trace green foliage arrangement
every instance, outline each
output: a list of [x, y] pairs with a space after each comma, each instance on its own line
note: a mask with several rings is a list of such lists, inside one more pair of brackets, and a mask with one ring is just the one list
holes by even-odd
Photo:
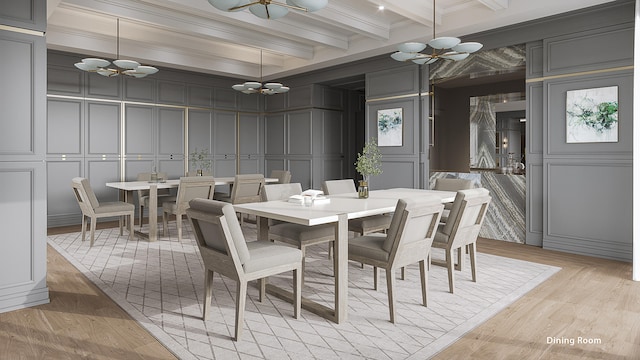
[[197, 147], [189, 155], [189, 160], [191, 164], [193, 169], [198, 170], [209, 171], [211, 166], [210, 160], [208, 159], [209, 151], [208, 149], [203, 149], [199, 151]]
[[363, 176], [366, 181], [370, 175], [378, 175], [382, 173], [381, 165], [381, 161], [382, 155], [377, 145], [377, 138], [370, 138], [365, 144], [363, 148], [362, 153], [358, 153], [357, 160], [354, 164], [356, 167], [356, 171]]

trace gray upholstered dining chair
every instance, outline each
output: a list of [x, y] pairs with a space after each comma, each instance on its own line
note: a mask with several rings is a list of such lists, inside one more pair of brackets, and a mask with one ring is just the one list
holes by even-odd
[[[148, 208], [149, 204], [149, 190], [137, 190], [138, 206], [138, 211], [139, 223], [140, 229], [142, 229], [143, 223], [143, 219], [144, 207]], [[157, 189], [157, 195], [158, 199], [157, 203], [160, 208], [163, 202], [168, 202], [175, 201], [176, 196], [171, 193], [170, 189]], [[139, 181], [151, 181], [151, 173], [138, 173], [136, 180]], [[167, 180], [167, 174], [162, 172], [157, 174], [159, 180]]]
[[270, 177], [273, 178], [277, 178], [278, 180], [277, 184], [286, 184], [291, 182], [291, 175], [290, 171], [286, 170], [272, 170], [271, 173]]
[[[449, 218], [445, 224], [441, 224], [438, 228], [434, 239], [433, 248], [441, 248], [445, 250], [445, 262], [432, 259], [430, 263], [437, 265], [446, 266], [448, 271], [449, 291], [454, 293], [454, 277], [453, 270], [455, 265], [456, 270], [462, 270], [463, 266], [462, 252], [462, 248], [468, 246], [470, 259], [472, 278], [473, 283], [477, 281], [476, 260], [476, 242], [489, 205], [491, 201], [491, 197], [488, 190], [483, 188], [477, 188], [458, 191], [449, 214]], [[453, 251], [458, 250], [458, 264], [454, 265]]]
[[[265, 183], [264, 175], [260, 174], [237, 174], [235, 176], [230, 195], [228, 196], [223, 195], [221, 196], [216, 196], [215, 199], [221, 201], [228, 202], [232, 204], [241, 204], [245, 203], [258, 202], [262, 201], [262, 190]], [[241, 214], [240, 221], [243, 225], [244, 218]]]
[[163, 235], [166, 236], [168, 231], [168, 215], [173, 214], [176, 218], [176, 224], [178, 232], [178, 240], [182, 241], [182, 216], [186, 215], [186, 211], [189, 207], [189, 202], [193, 199], [197, 198], [212, 199], [214, 194], [215, 182], [213, 176], [197, 176], [195, 177], [181, 177], [178, 188], [176, 200], [171, 202], [165, 202], [162, 204], [163, 212]]
[[390, 322], [395, 323], [395, 297], [394, 293], [395, 281], [395, 270], [417, 262], [419, 263], [423, 305], [427, 307], [427, 298], [428, 280], [427, 276], [429, 255], [441, 214], [444, 207], [438, 197], [432, 196], [422, 196], [409, 199], [398, 199], [392, 222], [387, 234], [375, 233], [350, 239], [348, 247], [348, 259], [374, 266], [374, 289], [377, 290], [378, 274], [378, 268], [385, 269], [389, 306]]
[[92, 247], [94, 243], [97, 218], [112, 217], [119, 217], [119, 222], [120, 236], [123, 236], [123, 216], [129, 216], [129, 239], [133, 239], [134, 233], [133, 227], [135, 210], [135, 205], [121, 201], [111, 202], [106, 202], [100, 203], [91, 187], [88, 179], [80, 177], [72, 178], [72, 188], [82, 212], [82, 241], [84, 241], [86, 236], [86, 219], [90, 217], [90, 246]]
[[[300, 249], [302, 253], [302, 284], [304, 284], [306, 249], [309, 246], [328, 242], [331, 249], [335, 236], [335, 226], [332, 224], [328, 224], [312, 226], [276, 221], [270, 221], [268, 236], [269, 240], [282, 242], [293, 245]], [[302, 193], [302, 188], [300, 183], [291, 183], [287, 184], [270, 184], [264, 186], [263, 197], [263, 201], [279, 201], [286, 200], [292, 195], [298, 195]]]
[[[213, 276], [216, 272], [237, 282], [235, 299], [236, 303], [235, 328], [234, 340], [238, 341], [242, 333], [248, 281], [259, 280], [272, 275], [293, 271], [293, 293], [294, 317], [298, 319], [301, 308], [301, 291], [302, 255], [300, 250], [287, 246], [274, 244], [268, 241], [258, 241], [246, 242], [232, 205], [227, 203], [213, 200], [195, 199], [190, 202], [187, 214], [191, 222], [192, 226], [205, 267], [205, 291], [203, 311], [203, 321], [208, 319], [211, 305]], [[260, 302], [264, 297], [264, 287], [260, 285]]]
[[[470, 179], [447, 178], [437, 178], [434, 185], [433, 190], [450, 191], [456, 191], [469, 189], [473, 188], [473, 183]], [[442, 216], [441, 221], [446, 222], [448, 218], [451, 209], [454, 203], [445, 203], [445, 209]]]
[[[366, 217], [349, 220], [348, 227], [349, 231], [355, 232], [361, 235], [364, 235], [375, 232], [382, 232], [387, 230], [391, 223], [391, 215], [375, 215]], [[322, 183], [322, 189], [325, 195], [330, 195], [348, 193], [356, 193], [357, 191], [353, 179], [343, 179], [339, 180], [327, 180]]]

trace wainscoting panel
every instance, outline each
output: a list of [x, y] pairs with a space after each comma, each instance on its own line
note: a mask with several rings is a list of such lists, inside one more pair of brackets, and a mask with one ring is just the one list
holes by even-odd
[[614, 162], [564, 161], [557, 160], [547, 164], [546, 215], [546, 228], [543, 248], [567, 251], [594, 256], [630, 261], [632, 253], [632, 198], [633, 180], [631, 163]]
[[87, 122], [86, 121], [87, 141], [87, 145], [86, 154], [90, 156], [113, 155], [118, 155], [120, 152], [120, 103], [105, 103], [87, 102], [86, 106]]
[[155, 112], [153, 107], [149, 106], [127, 104], [125, 107], [125, 133], [126, 137], [125, 144], [125, 153], [127, 156], [134, 155], [154, 155], [154, 140], [153, 136], [155, 123], [154, 118]]
[[82, 175], [82, 159], [70, 159], [62, 161], [47, 160], [47, 203], [48, 225], [55, 226], [68, 225], [69, 217], [73, 218], [71, 224], [80, 222], [81, 216], [81, 211], [73, 193], [71, 186], [71, 179]]
[[84, 137], [82, 135], [82, 100], [76, 100], [54, 99], [49, 98], [47, 108], [47, 119], [48, 123], [47, 130], [47, 154], [81, 155], [82, 151], [82, 142]]
[[311, 188], [315, 186], [316, 189], [320, 189], [321, 184], [312, 184], [312, 161], [309, 159], [290, 159], [289, 161], [288, 168], [292, 175], [291, 183], [300, 182], [303, 190]]
[[305, 111], [300, 111], [288, 113], [287, 116], [288, 142], [289, 140], [288, 153], [290, 155], [312, 155], [312, 146], [315, 139], [311, 137], [313, 133], [312, 128], [312, 110], [307, 110]]
[[284, 155], [286, 152], [285, 131], [286, 133], [285, 124], [285, 114], [273, 114], [265, 116], [265, 154], [274, 155]]
[[184, 83], [165, 81], [158, 81], [158, 101], [163, 104], [184, 105], [186, 104], [186, 91], [187, 89]]
[[158, 111], [158, 155], [171, 156], [182, 156], [184, 153], [184, 123], [185, 113], [184, 109], [160, 108]]

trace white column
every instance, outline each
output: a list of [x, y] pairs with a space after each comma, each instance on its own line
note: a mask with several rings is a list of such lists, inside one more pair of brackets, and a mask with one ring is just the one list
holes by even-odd
[[635, 13], [634, 59], [634, 78], [633, 85], [634, 89], [633, 116], [633, 211], [633, 281], [640, 281], [640, 186], [636, 187], [640, 182], [640, 120], [640, 91], [640, 0], [636, 0]]

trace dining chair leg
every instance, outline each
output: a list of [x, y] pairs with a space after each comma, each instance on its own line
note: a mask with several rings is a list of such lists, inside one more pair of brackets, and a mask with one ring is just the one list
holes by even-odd
[[167, 217], [167, 213], [163, 211], [163, 236], [167, 236], [167, 230], [168, 226]]
[[378, 280], [379, 272], [377, 267], [375, 265], [373, 268], [374, 290], [377, 291], [378, 289]]
[[462, 254], [463, 248], [461, 247], [457, 249], [457, 262], [455, 266], [455, 269], [458, 271], [462, 271], [463, 267], [463, 252]]
[[476, 244], [474, 243], [470, 243], [472, 244], [468, 244], [470, 259], [470, 263], [472, 275], [472, 280], [473, 282], [477, 282], [476, 261]]
[[209, 316], [211, 304], [212, 292], [212, 286], [214, 273], [212, 270], [206, 269], [205, 273], [204, 288], [205, 298], [204, 296], [203, 313], [203, 320], [207, 320]]
[[123, 221], [124, 215], [120, 215], [122, 216], [118, 216], [119, 232], [119, 236], [123, 236]]
[[266, 296], [266, 286], [268, 282], [268, 277], [266, 277], [264, 278], [258, 279], [259, 297], [259, 302], [263, 302]]
[[90, 247], [92, 247], [94, 243], [95, 234], [96, 226], [96, 218], [92, 218], [91, 220], [90, 229]]
[[178, 241], [181, 241], [182, 239], [182, 215], [180, 214], [176, 214], [176, 223], [178, 235]]
[[401, 270], [401, 280], [405, 280], [405, 267], [402, 267]]
[[143, 210], [143, 206], [139, 206], [139, 224], [140, 230], [142, 230], [143, 222], [143, 215], [144, 211]]
[[419, 262], [420, 273], [422, 292], [423, 304], [426, 308], [428, 305], [428, 275], [426, 270], [427, 266], [426, 264], [425, 266], [425, 260], [423, 260]]
[[134, 227], [134, 223], [135, 217], [134, 213], [131, 213], [130, 215], [129, 228], [129, 240], [134, 240], [134, 234], [135, 236]]
[[447, 248], [446, 253], [447, 261], [446, 259], [447, 266], [449, 285], [449, 289], [450, 293], [454, 293], [454, 276], [453, 272], [454, 264], [454, 258], [453, 253], [454, 251], [448, 249]]
[[301, 274], [301, 287], [304, 286], [304, 276], [306, 267], [305, 262], [306, 264], [306, 246], [301, 246], [300, 248], [302, 255]]
[[386, 269], [386, 273], [387, 287], [389, 307], [390, 319], [390, 323], [395, 323], [395, 303], [393, 291], [395, 287], [395, 273], [394, 269]]
[[86, 236], [87, 218], [83, 213], [82, 218], [82, 222], [81, 226], [82, 226], [81, 230], [82, 234], [82, 241], [85, 241]]
[[236, 308], [235, 331], [235, 336], [234, 340], [238, 342], [242, 334], [243, 326], [244, 313], [246, 302], [247, 286], [247, 282], [242, 280], [238, 282], [236, 296]]

